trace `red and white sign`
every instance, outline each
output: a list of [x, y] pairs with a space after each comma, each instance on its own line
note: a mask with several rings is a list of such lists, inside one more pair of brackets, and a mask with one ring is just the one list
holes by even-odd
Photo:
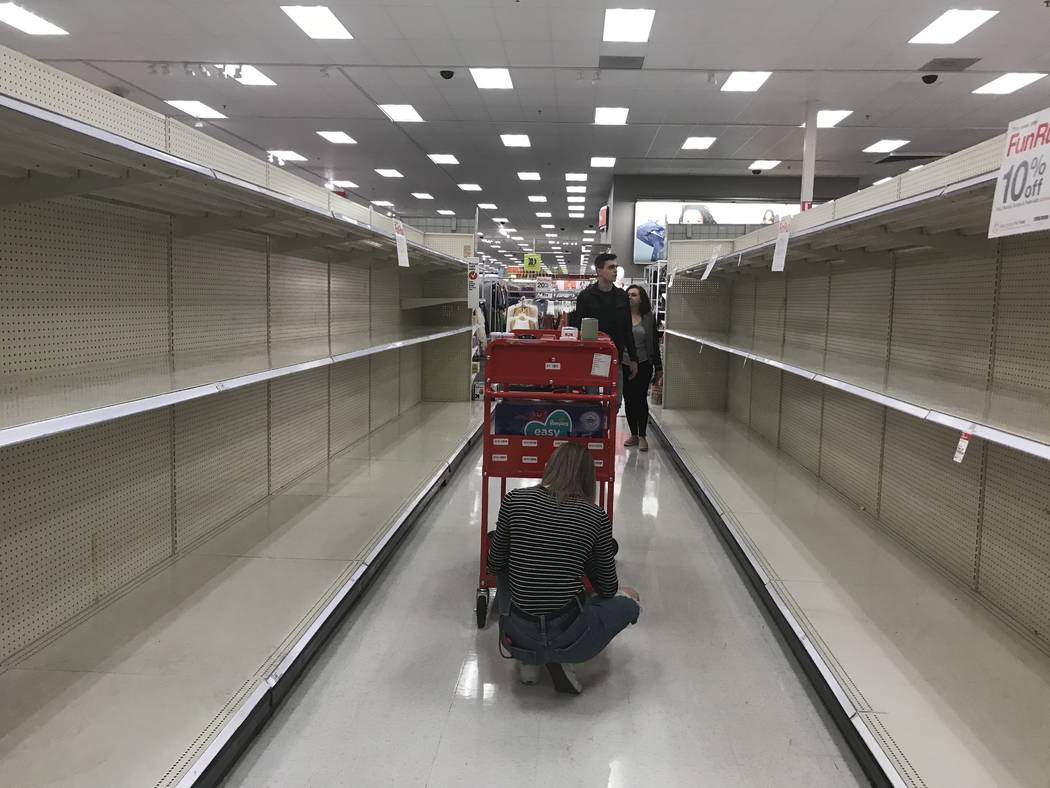
[[480, 304], [479, 259], [476, 257], [467, 257], [467, 300], [468, 308], [473, 309], [477, 308]]
[[397, 251], [398, 263], [400, 267], [409, 267], [409, 260], [407, 242], [404, 226], [400, 219], [395, 219], [393, 224]]
[[1006, 135], [1005, 148], [997, 181], [988, 234], [989, 238], [1008, 236], [1047, 229], [1050, 225], [1050, 187], [1046, 186], [1047, 158], [1050, 153], [1050, 108], [1011, 122]]
[[774, 251], [772, 263], [772, 271], [777, 272], [782, 272], [785, 268], [786, 256], [790, 235], [791, 223], [789, 218], [785, 218], [780, 221]]

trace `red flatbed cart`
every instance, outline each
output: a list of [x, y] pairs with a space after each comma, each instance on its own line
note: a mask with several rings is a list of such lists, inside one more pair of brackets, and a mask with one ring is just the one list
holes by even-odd
[[485, 627], [490, 603], [489, 591], [496, 588], [496, 578], [486, 572], [489, 541], [489, 479], [500, 478], [500, 503], [507, 491], [507, 478], [541, 479], [550, 454], [563, 443], [572, 442], [587, 446], [595, 461], [600, 501], [611, 519], [613, 514], [618, 365], [616, 346], [604, 333], [596, 340], [560, 339], [557, 330], [516, 330], [513, 337], [494, 337], [488, 344], [486, 356], [483, 475], [480, 539], [480, 564], [476, 606], [478, 627]]

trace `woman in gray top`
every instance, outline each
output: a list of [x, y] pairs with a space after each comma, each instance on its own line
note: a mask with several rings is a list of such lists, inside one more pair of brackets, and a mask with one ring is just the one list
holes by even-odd
[[638, 372], [632, 379], [624, 379], [623, 392], [626, 414], [631, 436], [624, 445], [628, 447], [637, 446], [640, 451], [649, 451], [646, 436], [649, 415], [648, 397], [650, 385], [655, 375], [657, 380], [662, 379], [662, 362], [657, 331], [656, 316], [652, 309], [649, 297], [644, 288], [633, 284], [627, 291], [630, 305], [633, 336], [637, 352]]

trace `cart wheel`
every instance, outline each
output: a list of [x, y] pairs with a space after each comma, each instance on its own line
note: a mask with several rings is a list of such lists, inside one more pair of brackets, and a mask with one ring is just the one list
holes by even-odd
[[489, 606], [489, 598], [487, 590], [483, 589], [479, 589], [477, 594], [476, 605], [476, 613], [477, 625], [479, 629], [484, 629], [486, 625]]

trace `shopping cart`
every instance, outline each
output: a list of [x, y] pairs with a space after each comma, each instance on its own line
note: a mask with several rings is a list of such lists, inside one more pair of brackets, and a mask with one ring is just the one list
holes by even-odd
[[486, 353], [483, 477], [480, 529], [480, 569], [476, 603], [477, 627], [485, 627], [490, 603], [490, 590], [496, 589], [496, 578], [486, 572], [489, 541], [489, 479], [500, 478], [500, 502], [506, 494], [508, 478], [540, 479], [553, 450], [568, 441], [585, 445], [594, 457], [600, 504], [612, 519], [615, 475], [615, 448], [619, 363], [615, 345], [604, 333], [596, 340], [561, 339], [557, 330], [517, 330], [510, 336], [491, 338]]

